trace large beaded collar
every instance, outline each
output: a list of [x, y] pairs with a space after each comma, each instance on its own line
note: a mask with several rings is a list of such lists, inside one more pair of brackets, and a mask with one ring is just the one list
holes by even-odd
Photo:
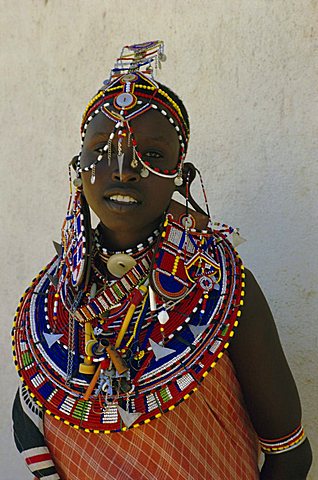
[[[94, 296], [82, 298], [75, 312], [69, 312], [64, 295], [71, 295], [72, 286], [58, 294], [56, 275], [60, 270], [61, 257], [57, 256], [37, 275], [21, 299], [15, 317], [13, 329], [14, 360], [25, 391], [48, 414], [74, 427], [97, 433], [119, 432], [146, 424], [170, 411], [196, 391], [227, 348], [238, 324], [244, 293], [244, 267], [228, 236], [234, 232], [222, 226], [206, 226], [207, 219], [195, 212], [185, 215], [183, 207], [175, 202], [167, 215], [155, 246], [139, 252], [132, 267], [119, 281], [100, 288]], [[128, 326], [123, 330], [125, 320]]]

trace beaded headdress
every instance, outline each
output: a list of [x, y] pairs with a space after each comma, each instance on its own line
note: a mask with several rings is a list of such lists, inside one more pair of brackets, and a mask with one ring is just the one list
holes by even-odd
[[[101, 112], [114, 123], [114, 128], [110, 135], [109, 139], [96, 159], [90, 165], [81, 165], [81, 152], [78, 156], [77, 171], [78, 175], [83, 172], [92, 171], [91, 182], [95, 183], [95, 166], [106, 157], [110, 163], [112, 145], [117, 139], [117, 153], [118, 167], [121, 175], [124, 157], [122, 150], [122, 141], [124, 137], [128, 137], [127, 145], [132, 148], [133, 154], [132, 167], [136, 169], [140, 163], [142, 167], [141, 176], [147, 177], [149, 173], [168, 178], [174, 178], [176, 185], [182, 185], [182, 167], [186, 153], [189, 136], [189, 124], [184, 106], [179, 98], [168, 89], [154, 80], [154, 73], [166, 59], [164, 52], [164, 45], [162, 41], [152, 41], [139, 44], [125, 46], [110, 73], [109, 79], [105, 80], [102, 87], [89, 103], [84, 113], [81, 126], [82, 148], [88, 126], [92, 119]], [[176, 131], [180, 145], [178, 162], [175, 168], [171, 170], [162, 169], [152, 166], [148, 159], [143, 159], [139, 151], [131, 124], [131, 120], [152, 109], [157, 110], [169, 121]]]

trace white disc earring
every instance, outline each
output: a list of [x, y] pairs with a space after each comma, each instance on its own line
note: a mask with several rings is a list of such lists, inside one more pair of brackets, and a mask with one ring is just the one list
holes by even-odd
[[178, 175], [174, 178], [174, 182], [175, 186], [179, 187], [183, 185], [183, 181], [182, 174], [178, 173]]
[[149, 176], [149, 172], [147, 168], [143, 167], [140, 172], [140, 176], [143, 178], [147, 178]]
[[76, 177], [73, 181], [73, 185], [78, 188], [82, 186], [82, 181], [80, 177]]

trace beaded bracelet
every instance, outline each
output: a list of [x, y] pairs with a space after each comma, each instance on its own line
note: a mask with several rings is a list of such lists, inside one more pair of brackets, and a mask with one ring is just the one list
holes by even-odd
[[261, 446], [262, 451], [267, 454], [277, 454], [284, 453], [293, 449], [301, 445], [305, 441], [306, 437], [303, 427], [300, 425], [299, 427], [289, 434], [280, 438], [274, 439], [267, 439], [259, 437], [259, 441]]

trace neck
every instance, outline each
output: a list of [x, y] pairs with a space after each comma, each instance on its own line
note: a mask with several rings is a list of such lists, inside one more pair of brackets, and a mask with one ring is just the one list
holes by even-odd
[[161, 223], [162, 219], [160, 217], [160, 220], [148, 226], [143, 228], [142, 231], [115, 231], [109, 230], [106, 226], [101, 223], [98, 225], [99, 235], [99, 239], [100, 245], [108, 250], [113, 251], [121, 251], [129, 249], [134, 247], [141, 243], [145, 243], [150, 236], [155, 232], [155, 230], [160, 228]]

